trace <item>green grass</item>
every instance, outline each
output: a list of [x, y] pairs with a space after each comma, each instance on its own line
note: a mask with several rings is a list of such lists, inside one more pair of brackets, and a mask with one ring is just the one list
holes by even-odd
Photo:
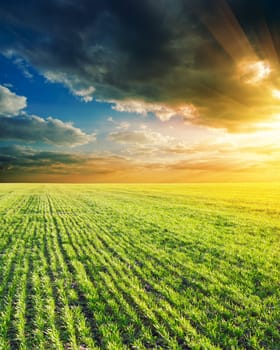
[[176, 185], [85, 185], [1, 184], [0, 189], [0, 350], [56, 349], [266, 349], [280, 350], [279, 322], [280, 318], [279, 258], [280, 210], [280, 184], [198, 184]]

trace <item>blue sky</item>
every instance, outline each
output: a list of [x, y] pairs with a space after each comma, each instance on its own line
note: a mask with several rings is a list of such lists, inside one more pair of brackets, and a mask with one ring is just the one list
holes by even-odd
[[82, 128], [86, 128], [89, 132], [93, 132], [104, 120], [110, 116], [116, 118], [120, 117], [119, 113], [112, 110], [110, 104], [93, 101], [90, 103], [84, 103], [77, 97], [72, 95], [66, 87], [59, 83], [51, 83], [35, 69], [29, 65], [24, 66], [32, 76], [27, 78], [22, 69], [15, 63], [15, 59], [10, 59], [0, 54], [0, 84], [9, 86], [16, 93], [27, 97], [28, 104], [26, 110], [31, 114], [35, 114], [46, 117], [50, 115], [65, 121], [72, 121], [79, 124]]

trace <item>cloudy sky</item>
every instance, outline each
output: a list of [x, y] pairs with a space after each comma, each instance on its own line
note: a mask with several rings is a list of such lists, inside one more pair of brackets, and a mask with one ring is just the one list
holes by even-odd
[[280, 5], [278, 0], [78, 0], [11, 0], [1, 2], [0, 11], [0, 181], [99, 182], [178, 182], [201, 181], [279, 181], [280, 159]]

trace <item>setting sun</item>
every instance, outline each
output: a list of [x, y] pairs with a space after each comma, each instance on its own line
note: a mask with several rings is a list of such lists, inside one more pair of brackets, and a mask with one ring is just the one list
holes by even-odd
[[240, 77], [245, 83], [255, 85], [253, 84], [257, 84], [261, 82], [268, 77], [271, 73], [271, 68], [269, 63], [264, 61], [244, 61], [239, 64], [239, 67]]

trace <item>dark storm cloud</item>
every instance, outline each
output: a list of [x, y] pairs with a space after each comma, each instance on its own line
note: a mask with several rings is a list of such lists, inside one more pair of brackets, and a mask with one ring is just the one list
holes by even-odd
[[95, 139], [95, 135], [88, 135], [80, 129], [75, 127], [71, 124], [62, 122], [61, 120], [50, 117], [44, 119], [36, 116], [20, 115], [10, 118], [0, 116], [0, 140], [19, 140], [27, 142], [43, 142], [49, 144], [74, 146], [76, 145], [85, 144]]
[[10, 146], [4, 146], [0, 147], [0, 168], [3, 170], [8, 169], [11, 167], [37, 167], [39, 166], [48, 167], [55, 164], [78, 164], [84, 162], [84, 159], [78, 155], [73, 154], [61, 153], [57, 152], [43, 151], [35, 150], [29, 147], [14, 145]]
[[[217, 31], [228, 33], [228, 42], [238, 41], [232, 36], [230, 24], [227, 28], [219, 24], [224, 18], [224, 13], [219, 10], [225, 2], [221, 0], [142, 0], [112, 0], [48, 1], [38, 0], [21, 1], [5, 1], [1, 4], [0, 15], [2, 20], [0, 42], [2, 52], [11, 57], [23, 57], [51, 80], [63, 83], [75, 94], [82, 96], [80, 92], [93, 86], [92, 93], [97, 99], [108, 100], [138, 99], [150, 102], [165, 103], [172, 105], [185, 103], [197, 106], [201, 113], [200, 123], [226, 126], [248, 119], [261, 118], [260, 113], [265, 114], [259, 107], [251, 115], [247, 116], [250, 105], [266, 102], [255, 97], [255, 93], [233, 78], [236, 63], [230, 54], [234, 49], [222, 47]], [[231, 0], [230, 4], [242, 26], [249, 34], [253, 45], [261, 45], [256, 49], [260, 55], [265, 55], [265, 48], [256, 35], [251, 34], [260, 23], [259, 19], [263, 16], [270, 30], [270, 24], [279, 28], [276, 20], [279, 6], [274, 0], [252, 2], [251, 0]], [[253, 16], [257, 7], [262, 9], [262, 16]], [[218, 27], [211, 30], [206, 26], [213, 23]], [[90, 95], [85, 100], [90, 101]], [[224, 101], [225, 95], [228, 101]]]
[[116, 173], [125, 172], [129, 169], [134, 169], [135, 165], [124, 157], [120, 157], [112, 154], [100, 155], [76, 153], [71, 153], [52, 151], [44, 151], [20, 145], [14, 145], [10, 146], [4, 146], [0, 147], [0, 182], [22, 182], [37, 181], [49, 182], [66, 181], [73, 182], [81, 180], [81, 177], [90, 181], [97, 179], [103, 181], [105, 176], [109, 176]]
[[[150, 1], [87, 1], [76, 2], [48, 1], [7, 2], [1, 6], [0, 14], [3, 22], [2, 50], [6, 52], [10, 49], [16, 54], [22, 55], [33, 64], [43, 71], [62, 72], [75, 76], [76, 85], [87, 86], [93, 84], [98, 87], [99, 97], [116, 97], [128, 92], [132, 85], [136, 84], [135, 89], [145, 90], [145, 79], [160, 76], [166, 73], [166, 69], [176, 62], [176, 56], [168, 48], [168, 44], [172, 38], [173, 34], [168, 25], [169, 21], [165, 12], [159, 5], [155, 5]], [[141, 86], [137, 87], [138, 82]]]
[[150, 0], [118, 0], [91, 1], [83, 0], [78, 2], [64, 1], [39, 1], [17, 1], [7, 2], [1, 6], [0, 14], [2, 19], [2, 50], [9, 54], [13, 53], [23, 56], [43, 72], [64, 73], [69, 74], [68, 79], [74, 79], [77, 86], [86, 86], [93, 85], [97, 88], [96, 96], [100, 98], [124, 98], [128, 95], [160, 99], [165, 92], [161, 82], [178, 67], [184, 68], [192, 65], [196, 35], [193, 28], [193, 22], [191, 14], [184, 10], [184, 1], [178, 0], [162, 0], [157, 2]]

